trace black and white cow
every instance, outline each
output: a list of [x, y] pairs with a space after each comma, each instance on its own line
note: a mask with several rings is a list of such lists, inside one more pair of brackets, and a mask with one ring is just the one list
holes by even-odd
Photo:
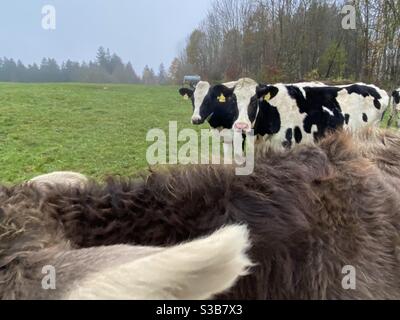
[[268, 147], [275, 149], [290, 148], [299, 143], [311, 143], [322, 138], [330, 130], [334, 130], [342, 127], [355, 130], [368, 125], [373, 126], [379, 124], [389, 104], [389, 98], [386, 92], [372, 85], [358, 84], [334, 87], [323, 86], [312, 87], [293, 85], [278, 84], [274, 85], [260, 85], [257, 89], [258, 107], [249, 109], [249, 118], [253, 125], [255, 133], [258, 137], [263, 137]]
[[[229, 119], [235, 116], [233, 112], [231, 115], [231, 109], [237, 109], [235, 103], [232, 99], [228, 99], [225, 97], [230, 96], [230, 92], [235, 86], [237, 82], [231, 82], [220, 85], [211, 86], [209, 82], [201, 81], [196, 85], [195, 89], [182, 88], [178, 91], [183, 97], [192, 100], [193, 114], [191, 120], [193, 125], [198, 125], [202, 124], [207, 120], [214, 129], [222, 127], [225, 129], [231, 129], [233, 124], [229, 123]], [[232, 108], [225, 108], [228, 106], [232, 106]]]
[[344, 89], [338, 92], [337, 100], [341, 108], [346, 120], [345, 123], [345, 128], [356, 131], [365, 126], [379, 126], [381, 123], [384, 115], [390, 104], [390, 98], [386, 91], [381, 89], [375, 85], [362, 83], [357, 83], [351, 85], [337, 86], [337, 88]]
[[233, 133], [232, 128], [239, 115], [236, 96], [233, 93], [237, 82], [231, 82], [212, 86], [207, 82], [203, 81], [198, 83], [195, 89], [182, 88], [178, 91], [183, 97], [187, 97], [191, 99], [193, 107], [192, 124], [198, 125], [203, 124], [206, 120], [210, 125], [217, 135], [223, 133], [224, 139], [224, 153], [225, 157], [231, 157], [233, 153]]
[[[238, 103], [239, 117], [235, 122], [233, 126], [234, 130], [239, 132], [248, 133], [253, 129], [252, 125], [252, 121], [250, 121], [249, 114], [250, 110], [254, 110], [258, 107], [257, 95], [257, 91], [258, 83], [253, 80], [248, 78], [245, 78], [238, 81], [238, 83], [235, 88], [234, 93], [237, 99]], [[319, 82], [306, 82], [302, 83], [297, 83], [296, 86], [303, 87], [307, 86], [309, 87], [320, 86], [324, 86], [324, 84]]]

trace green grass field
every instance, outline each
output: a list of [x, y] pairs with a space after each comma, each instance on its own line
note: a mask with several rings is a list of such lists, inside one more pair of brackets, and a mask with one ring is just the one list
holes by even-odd
[[192, 111], [189, 101], [183, 101], [177, 92], [177, 87], [125, 85], [55, 84], [0, 84], [0, 149], [1, 183], [21, 182], [41, 174], [61, 170], [73, 170], [97, 179], [101, 179], [109, 175], [121, 175], [130, 176], [148, 167], [146, 160], [146, 150], [151, 143], [146, 142], [147, 132], [153, 128], [168, 129], [169, 120], [178, 121], [179, 128], [193, 128], [189, 122]]
[[1, 183], [19, 183], [38, 175], [55, 171], [66, 170], [77, 171], [99, 180], [109, 175], [131, 176], [147, 168], [146, 151], [151, 144], [145, 140], [149, 129], [158, 128], [168, 131], [169, 121], [178, 121], [179, 129], [188, 128], [197, 128], [189, 124], [192, 111], [189, 101], [183, 101], [177, 92], [178, 87], [158, 86], [150, 87], [138, 85], [49, 84], [0, 84], [0, 149]]

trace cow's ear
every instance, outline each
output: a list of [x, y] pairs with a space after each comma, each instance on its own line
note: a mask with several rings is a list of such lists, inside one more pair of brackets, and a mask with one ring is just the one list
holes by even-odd
[[269, 101], [275, 97], [278, 94], [279, 90], [277, 87], [268, 85], [259, 85], [256, 89], [257, 98], [260, 99], [262, 99], [268, 102]]
[[[122, 255], [116, 257], [112, 260], [108, 259], [108, 267], [89, 275], [75, 284], [75, 288], [69, 292], [66, 298], [76, 300], [101, 300], [108, 299], [130, 300], [134, 299], [145, 300], [169, 300], [173, 299], [184, 300], [202, 300], [209, 299], [231, 288], [240, 276], [247, 275], [248, 271], [252, 264], [247, 256], [247, 252], [250, 248], [249, 233], [245, 226], [231, 226], [223, 229], [206, 238], [169, 248], [138, 248], [132, 247], [132, 261], [129, 261], [129, 250]], [[143, 251], [150, 249], [149, 254]], [[107, 259], [100, 255], [99, 259]], [[107, 250], [113, 250], [112, 246]]]
[[234, 93], [235, 88], [229, 88], [222, 84], [218, 84], [220, 85], [216, 85], [211, 89], [212, 95], [214, 98], [218, 99], [219, 102], [222, 103], [226, 102], [226, 100], [232, 97]]
[[181, 88], [179, 91], [179, 93], [182, 97], [187, 98], [192, 98], [193, 94], [194, 94], [194, 90], [187, 88]]
[[400, 91], [395, 90], [392, 94], [393, 98], [394, 98], [394, 102], [397, 104], [400, 104]]

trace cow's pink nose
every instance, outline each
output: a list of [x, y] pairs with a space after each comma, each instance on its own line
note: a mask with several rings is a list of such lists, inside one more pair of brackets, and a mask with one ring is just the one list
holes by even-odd
[[250, 127], [247, 123], [236, 123], [235, 125], [235, 129], [241, 131], [247, 131], [251, 128]]

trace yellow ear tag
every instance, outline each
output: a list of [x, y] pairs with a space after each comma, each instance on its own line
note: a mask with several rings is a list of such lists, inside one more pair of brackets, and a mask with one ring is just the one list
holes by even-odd
[[226, 98], [222, 93], [220, 97], [218, 97], [218, 101], [221, 103], [225, 103], [226, 102]]
[[183, 97], [184, 100], [188, 100], [189, 98], [189, 97], [186, 93]]
[[271, 100], [271, 93], [268, 93], [264, 98], [265, 101], [268, 102]]

